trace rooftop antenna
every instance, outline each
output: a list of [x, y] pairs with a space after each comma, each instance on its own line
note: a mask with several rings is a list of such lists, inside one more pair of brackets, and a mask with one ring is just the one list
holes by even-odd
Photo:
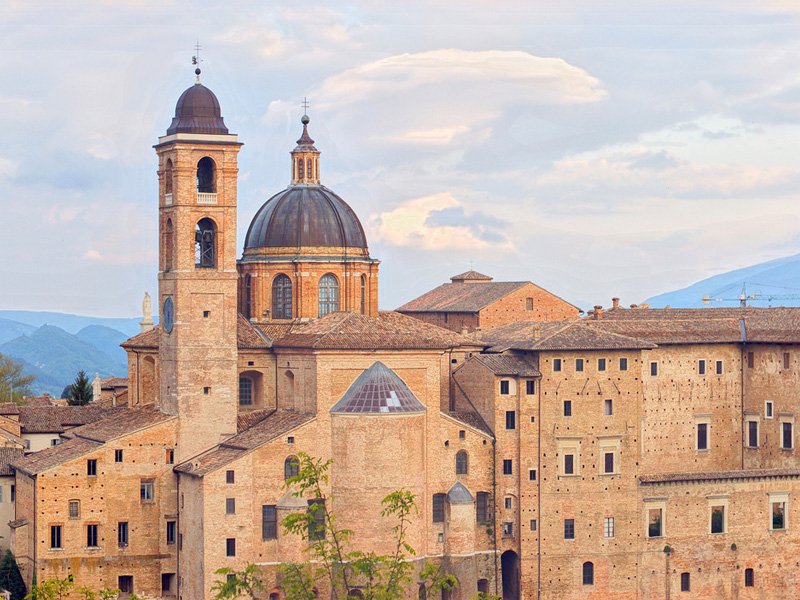
[[195, 72], [196, 76], [196, 83], [199, 84], [200, 80], [201, 68], [200, 70], [199, 65], [202, 61], [200, 54], [201, 47], [199, 43], [199, 39], [198, 39], [195, 46], [195, 53], [192, 57], [192, 64], [196, 66]]

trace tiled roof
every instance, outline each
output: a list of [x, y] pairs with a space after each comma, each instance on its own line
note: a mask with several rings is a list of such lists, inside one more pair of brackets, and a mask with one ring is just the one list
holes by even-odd
[[175, 466], [175, 471], [200, 477], [227, 464], [248, 452], [314, 419], [313, 415], [298, 413], [293, 411], [279, 410], [274, 412], [250, 428], [230, 438], [223, 443], [190, 460]]
[[68, 437], [74, 437], [103, 443], [127, 434], [173, 419], [178, 418], [162, 412], [152, 405], [139, 408], [120, 407], [106, 411], [106, 418], [90, 424], [69, 431]]
[[[271, 337], [261, 332], [242, 315], [238, 313], [237, 318], [237, 345], [239, 349], [259, 349], [271, 347], [272, 343]], [[121, 345], [124, 348], [147, 348], [158, 349], [160, 341], [160, 329], [157, 325], [153, 330], [137, 335], [129, 339]]]
[[448, 412], [443, 414], [465, 425], [481, 431], [489, 435], [493, 435], [492, 431], [478, 413], [474, 412], [465, 412]]
[[499, 300], [514, 291], [529, 284], [528, 282], [487, 282], [482, 284], [449, 283], [443, 284], [424, 294], [408, 302], [397, 309], [398, 312], [459, 312], [474, 313]]
[[686, 344], [736, 343], [741, 341], [741, 331], [739, 319], [726, 318], [705, 320], [695, 319], [680, 320], [676, 319], [637, 320], [608, 320], [604, 318], [597, 321], [591, 321], [592, 326], [610, 332], [648, 340], [661, 345]]
[[101, 379], [101, 389], [107, 389], [124, 387], [128, 388], [129, 384], [128, 378], [116, 377], [106, 377]]
[[155, 326], [152, 330], [139, 334], [130, 338], [120, 345], [124, 348], [158, 348], [160, 337], [160, 326]]
[[99, 442], [78, 438], [69, 439], [58, 445], [49, 447], [12, 461], [11, 466], [31, 475], [36, 475], [65, 462], [81, 456], [90, 452], [101, 446]]
[[486, 367], [496, 375], [501, 375], [527, 377], [537, 377], [541, 375], [538, 369], [530, 362], [521, 357], [509, 355], [491, 354], [474, 354], [471, 358], [478, 361]]
[[304, 324], [295, 326], [290, 333], [274, 342], [275, 347], [286, 347], [328, 349], [445, 349], [464, 345], [475, 346], [474, 342], [452, 331], [394, 312], [381, 312], [375, 317], [349, 312], [336, 312]]
[[55, 399], [47, 394], [41, 396], [27, 397], [23, 397], [21, 404], [21, 406], [34, 407], [42, 407], [55, 406], [56, 404]]
[[17, 403], [11, 402], [2, 402], [0, 405], [0, 415], [18, 415], [20, 412], [20, 407]]
[[579, 350], [612, 349], [647, 349], [656, 347], [652, 342], [607, 331], [595, 326], [595, 322], [579, 321], [577, 322], [556, 322], [544, 323], [524, 322], [512, 323], [481, 332], [481, 339], [488, 345], [497, 350], [511, 349], [524, 350]]
[[416, 397], [406, 384], [396, 373], [380, 362], [376, 362], [363, 372], [362, 372], [342, 397], [330, 410], [331, 413], [361, 414], [365, 413], [378, 414], [424, 412], [426, 408]]
[[109, 414], [109, 410], [93, 405], [84, 406], [21, 406], [19, 411], [21, 433], [62, 433], [72, 427], [80, 426], [100, 420]]
[[265, 323], [253, 323], [253, 326], [258, 329], [261, 333], [273, 342], [291, 333], [294, 328], [298, 327], [302, 327], [303, 324], [298, 322], [269, 322]]
[[251, 427], [265, 418], [275, 411], [272, 409], [263, 409], [247, 412], [239, 413], [237, 419], [237, 432], [241, 432]]
[[651, 475], [641, 475], [637, 478], [641, 484], [658, 484], [698, 482], [721, 480], [786, 477], [800, 477], [800, 468], [787, 468], [783, 469], [765, 469], [737, 470], [713, 472], [690, 472], [670, 473]]
[[469, 271], [453, 276], [449, 279], [454, 282], [463, 281], [491, 281], [494, 279], [492, 277], [478, 272], [473, 270], [469, 270]]
[[13, 475], [13, 470], [11, 467], [11, 463], [23, 457], [25, 452], [20, 448], [2, 447], [0, 450], [0, 476], [8, 476]]

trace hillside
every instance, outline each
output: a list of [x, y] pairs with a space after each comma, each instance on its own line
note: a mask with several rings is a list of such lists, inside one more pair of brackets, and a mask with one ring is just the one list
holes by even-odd
[[761, 263], [709, 277], [684, 288], [658, 295], [646, 300], [652, 307], [659, 308], [667, 305], [678, 308], [697, 308], [706, 306], [702, 300], [704, 294], [724, 301], [712, 301], [708, 306], [735, 306], [739, 304], [738, 298], [745, 284], [747, 296], [756, 296], [747, 300], [749, 306], [800, 306], [800, 254]]
[[7, 319], [31, 326], [35, 329], [44, 325], [54, 325], [71, 334], [76, 334], [82, 329], [92, 325], [99, 325], [120, 331], [127, 337], [131, 337], [139, 333], [139, 322], [142, 318], [111, 318], [95, 317], [55, 312], [15, 310], [0, 310], [0, 319]]
[[26, 335], [35, 331], [36, 327], [15, 320], [0, 318], [0, 344], [16, 338], [22, 335]]

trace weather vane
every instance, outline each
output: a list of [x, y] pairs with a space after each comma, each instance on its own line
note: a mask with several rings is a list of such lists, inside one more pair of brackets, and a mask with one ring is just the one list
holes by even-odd
[[200, 81], [200, 75], [201, 71], [199, 65], [202, 61], [200, 54], [201, 47], [199, 43], [199, 39], [198, 39], [195, 46], [195, 53], [192, 57], [192, 64], [196, 66], [195, 73], [197, 77], [197, 83], [201, 82]]

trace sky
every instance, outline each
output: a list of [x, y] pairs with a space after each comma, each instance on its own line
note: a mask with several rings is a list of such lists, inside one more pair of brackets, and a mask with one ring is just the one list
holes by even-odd
[[227, 126], [244, 144], [239, 161], [238, 248], [258, 207], [289, 183], [289, 153], [300, 133], [301, 101], [309, 98], [310, 133], [321, 151], [321, 181], [352, 205], [364, 225], [372, 256], [381, 260], [380, 306], [390, 310], [471, 267], [498, 280], [530, 280], [581, 306], [608, 305], [613, 295], [630, 304], [715, 274], [800, 251], [800, 4], [786, 1], [509, 1], [304, 3], [123, 1], [41, 2], [6, 0], [0, 4], [0, 223], [0, 308], [61, 311], [100, 316], [136, 316], [145, 290], [157, 292], [157, 186], [155, 144], [168, 127], [179, 95], [195, 81], [190, 58], [199, 39], [204, 83], [217, 94]]

